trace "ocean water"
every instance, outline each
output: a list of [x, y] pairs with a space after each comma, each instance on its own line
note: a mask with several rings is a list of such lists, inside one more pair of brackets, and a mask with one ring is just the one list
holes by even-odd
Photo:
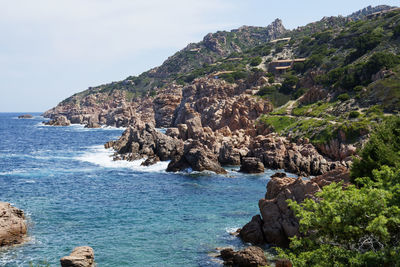
[[0, 250], [0, 266], [27, 266], [45, 261], [52, 266], [59, 266], [59, 258], [69, 254], [75, 246], [89, 245], [94, 248], [97, 266], [221, 266], [221, 262], [212, 257], [215, 248], [229, 246], [237, 248], [245, 245], [237, 238], [228, 233], [247, 223], [258, 211], [258, 200], [264, 196], [266, 185], [273, 170], [261, 175], [244, 175], [232, 170], [226, 175], [184, 173], [172, 174], [164, 171], [168, 163], [163, 162], [150, 167], [142, 167], [139, 162], [113, 162], [110, 156], [113, 152], [102, 147], [105, 142], [119, 137], [123, 130], [114, 128], [86, 129], [78, 125], [67, 127], [53, 127], [41, 125], [43, 118], [37, 113], [33, 119], [17, 119], [17, 113], [0, 113], [0, 201], [9, 202], [25, 211], [29, 224], [29, 241], [23, 245]]

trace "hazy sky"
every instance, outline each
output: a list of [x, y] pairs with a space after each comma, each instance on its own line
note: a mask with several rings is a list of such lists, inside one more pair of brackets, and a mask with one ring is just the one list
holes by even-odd
[[209, 32], [234, 29], [243, 25], [266, 26], [276, 18], [281, 18], [285, 26], [291, 29], [320, 19], [324, 16], [346, 15], [369, 5], [399, 5], [399, 1], [341, 0], [332, 1], [310, 0], [272, 0], [92, 0], [0, 0], [0, 112], [15, 111], [25, 112], [44, 111], [54, 106], [67, 97], [88, 87], [123, 79], [131, 75], [135, 75], [161, 64], [165, 59], [191, 42], [198, 42]]

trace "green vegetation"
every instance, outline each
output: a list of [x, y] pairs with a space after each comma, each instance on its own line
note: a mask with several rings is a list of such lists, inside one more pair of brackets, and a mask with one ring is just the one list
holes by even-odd
[[350, 99], [350, 96], [346, 93], [344, 93], [337, 96], [338, 101], [339, 100], [342, 101], [346, 101]]
[[351, 111], [349, 114], [349, 118], [358, 118], [361, 114], [357, 111]]
[[272, 128], [275, 132], [280, 133], [295, 123], [296, 119], [284, 116], [273, 116], [267, 117], [269, 116], [264, 116], [259, 119], [263, 122], [263, 123]]
[[261, 88], [257, 94], [258, 95], [265, 99], [268, 99], [275, 106], [273, 107], [278, 107], [283, 105], [287, 103], [291, 98], [291, 96], [286, 94], [281, 93], [279, 89], [281, 87], [277, 86], [269, 86]]
[[400, 249], [398, 241], [400, 237], [400, 142], [400, 117], [388, 119], [373, 135], [361, 154], [362, 159], [354, 164], [352, 170], [352, 176], [359, 186], [349, 185], [344, 189], [342, 183], [325, 186], [322, 191], [316, 194], [319, 200], [307, 199], [301, 204], [288, 199], [288, 204], [300, 221], [300, 228], [301, 236], [292, 238], [289, 250], [278, 249], [279, 258], [289, 258], [295, 266], [396, 266], [400, 261]]
[[352, 179], [354, 180], [358, 177], [371, 177], [373, 170], [379, 168], [379, 166], [386, 165], [392, 167], [400, 168], [400, 118], [392, 117], [387, 119], [383, 125], [370, 139], [360, 154], [363, 159], [355, 159], [352, 169]]
[[256, 58], [252, 58], [250, 62], [250, 66], [257, 66], [261, 64], [262, 62], [262, 58], [260, 57], [254, 57]]

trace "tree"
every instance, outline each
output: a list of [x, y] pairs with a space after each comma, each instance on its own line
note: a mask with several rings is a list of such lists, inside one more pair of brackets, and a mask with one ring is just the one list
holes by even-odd
[[384, 165], [400, 168], [400, 117], [393, 116], [386, 119], [382, 126], [378, 128], [376, 132], [371, 137], [368, 143], [364, 147], [360, 154], [361, 159], [355, 159], [351, 171], [351, 175], [353, 182], [358, 177], [371, 177], [373, 169], [377, 169], [381, 166]]

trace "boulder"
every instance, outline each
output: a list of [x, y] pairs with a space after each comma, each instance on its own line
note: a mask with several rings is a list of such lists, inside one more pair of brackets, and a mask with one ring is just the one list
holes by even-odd
[[241, 159], [241, 157], [240, 150], [236, 148], [229, 142], [224, 142], [222, 145], [221, 149], [220, 147], [219, 155], [218, 159], [221, 164], [227, 165], [231, 165], [235, 166], [236, 165], [240, 165]]
[[244, 157], [242, 160], [240, 171], [240, 172], [249, 173], [263, 173], [264, 171], [264, 166], [260, 159], [259, 159], [255, 157]]
[[264, 235], [262, 229], [263, 225], [263, 221], [260, 215], [255, 215], [257, 216], [253, 216], [252, 220], [243, 227], [240, 231], [239, 236], [244, 242], [253, 244], [254, 245], [260, 245], [265, 243]]
[[181, 171], [190, 168], [195, 171], [212, 171], [218, 174], [224, 174], [227, 172], [221, 166], [218, 161], [217, 156], [198, 140], [189, 140], [185, 144], [184, 149], [182, 154], [172, 160], [169, 164], [167, 170], [172, 172]]
[[61, 115], [47, 122], [45, 122], [45, 125], [56, 126], [69, 126], [71, 124], [69, 120], [63, 115]]
[[94, 251], [91, 247], [87, 246], [84, 246], [80, 247], [76, 247], [69, 256], [66, 256], [60, 259], [61, 266], [64, 267], [90, 267], [94, 266]]
[[182, 140], [170, 137], [156, 130], [152, 124], [137, 123], [136, 125], [128, 128], [117, 141], [112, 141], [105, 144], [105, 148], [113, 147], [116, 151], [114, 159], [123, 159], [131, 161], [146, 158], [146, 164], [154, 164], [160, 160], [163, 161], [170, 160], [178, 155], [182, 154], [184, 145]]
[[27, 232], [27, 225], [25, 219], [24, 212], [21, 210], [12, 206], [8, 203], [4, 202], [0, 202], [0, 246], [6, 246], [18, 244], [23, 243], [25, 239]]
[[223, 249], [221, 252], [221, 257], [224, 261], [224, 265], [232, 266], [245, 267], [253, 267], [264, 266], [268, 264], [268, 263], [263, 250], [260, 248], [255, 246], [251, 246], [239, 251], [235, 251], [231, 248]]

